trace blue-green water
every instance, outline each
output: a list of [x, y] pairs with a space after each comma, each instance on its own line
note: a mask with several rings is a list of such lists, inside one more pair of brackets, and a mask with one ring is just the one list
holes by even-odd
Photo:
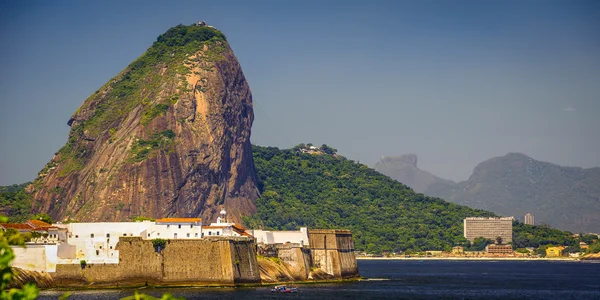
[[[356, 282], [329, 284], [318, 284], [298, 285], [300, 292], [293, 294], [271, 294], [268, 287], [238, 288], [183, 288], [161, 289], [142, 289], [141, 292], [157, 296], [167, 293], [191, 299], [279, 299], [283, 298], [304, 299], [462, 299], [600, 299], [600, 263], [578, 262], [534, 261], [454, 261], [432, 260], [417, 261], [413, 260], [362, 260], [358, 262], [361, 275], [368, 279]], [[92, 291], [75, 291], [69, 299], [116, 299], [132, 295], [135, 290], [92, 290]], [[54, 299], [64, 292], [50, 291], [43, 291], [40, 299]]]

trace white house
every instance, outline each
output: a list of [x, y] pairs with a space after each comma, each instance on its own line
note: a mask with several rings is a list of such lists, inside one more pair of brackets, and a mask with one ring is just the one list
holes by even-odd
[[282, 244], [289, 243], [300, 244], [304, 246], [309, 246], [308, 231], [306, 227], [302, 227], [297, 231], [275, 231], [253, 230], [247, 230], [247, 232], [255, 237], [257, 243], [272, 244]]
[[153, 239], [157, 238], [168, 239], [197, 239], [201, 238], [202, 228], [202, 223], [200, 218], [164, 218], [160, 219], [157, 219], [155, 223], [141, 235], [146, 239]]

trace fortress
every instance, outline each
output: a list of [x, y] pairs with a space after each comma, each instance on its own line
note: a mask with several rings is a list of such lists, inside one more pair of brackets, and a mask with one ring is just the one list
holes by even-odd
[[[113, 286], [166, 285], [232, 285], [262, 282], [261, 277], [268, 277], [261, 265], [265, 259], [277, 258], [294, 274], [289, 278], [279, 278], [278, 281], [319, 279], [342, 279], [359, 277], [351, 232], [346, 230], [310, 230], [304, 227], [297, 231], [279, 231], [247, 230], [236, 223], [228, 223], [223, 212], [216, 222], [204, 227], [199, 218], [165, 218], [154, 221], [97, 223], [45, 224], [46, 228], [58, 233], [29, 243], [25, 248], [13, 246], [16, 256], [13, 266], [28, 271], [47, 272], [52, 278], [55, 287], [84, 286], [109, 287]], [[15, 224], [1, 224], [3, 228], [20, 227]], [[315, 270], [320, 274], [318, 278], [312, 277]], [[21, 226], [22, 231], [28, 230]]]

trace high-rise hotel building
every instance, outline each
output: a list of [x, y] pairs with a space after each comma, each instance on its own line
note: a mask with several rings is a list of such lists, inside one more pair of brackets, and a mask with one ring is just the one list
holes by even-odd
[[512, 242], [512, 226], [514, 219], [513, 217], [490, 218], [488, 217], [469, 217], [464, 220], [464, 237], [472, 243], [476, 237], [483, 237], [487, 239], [495, 240], [497, 237], [501, 237], [503, 243], [507, 243]]
[[524, 217], [524, 223], [528, 225], [535, 225], [534, 217], [531, 213], [527, 213]]

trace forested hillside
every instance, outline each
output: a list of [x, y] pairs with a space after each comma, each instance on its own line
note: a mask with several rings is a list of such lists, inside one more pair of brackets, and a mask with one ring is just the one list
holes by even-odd
[[[467, 241], [463, 238], [463, 219], [468, 216], [493, 216], [493, 213], [454, 204], [438, 198], [428, 197], [415, 192], [406, 186], [366, 166], [337, 155], [319, 154], [304, 154], [294, 150], [282, 150], [272, 147], [253, 146], [253, 154], [262, 196], [257, 202], [257, 214], [245, 220], [246, 225], [252, 227], [263, 226], [268, 229], [296, 229], [300, 226], [308, 226], [314, 228], [343, 228], [352, 230], [357, 250], [371, 253], [434, 250], [448, 250], [455, 245], [466, 245]], [[518, 239], [518, 247], [538, 246], [550, 244], [575, 245], [575, 240], [571, 238], [569, 233], [543, 226], [529, 226], [515, 222], [514, 236]]]
[[278, 148], [253, 146], [253, 154], [262, 196], [257, 202], [258, 214], [245, 220], [250, 225], [258, 225], [261, 221], [266, 228], [281, 229], [295, 229], [299, 226], [308, 226], [314, 228], [344, 228], [353, 230], [355, 245], [358, 250], [374, 253], [390, 251], [442, 249], [449, 250], [453, 245], [465, 243], [463, 235], [463, 219], [468, 216], [494, 216], [489, 212], [468, 208], [416, 193], [406, 186], [366, 166], [337, 155], [320, 155], [302, 154], [293, 150], [279, 150]]
[[0, 186], [0, 215], [9, 216], [9, 221], [14, 222], [24, 221], [31, 213], [31, 196], [25, 192], [25, 187], [31, 183], [29, 182], [21, 184], [16, 184], [8, 186]]

